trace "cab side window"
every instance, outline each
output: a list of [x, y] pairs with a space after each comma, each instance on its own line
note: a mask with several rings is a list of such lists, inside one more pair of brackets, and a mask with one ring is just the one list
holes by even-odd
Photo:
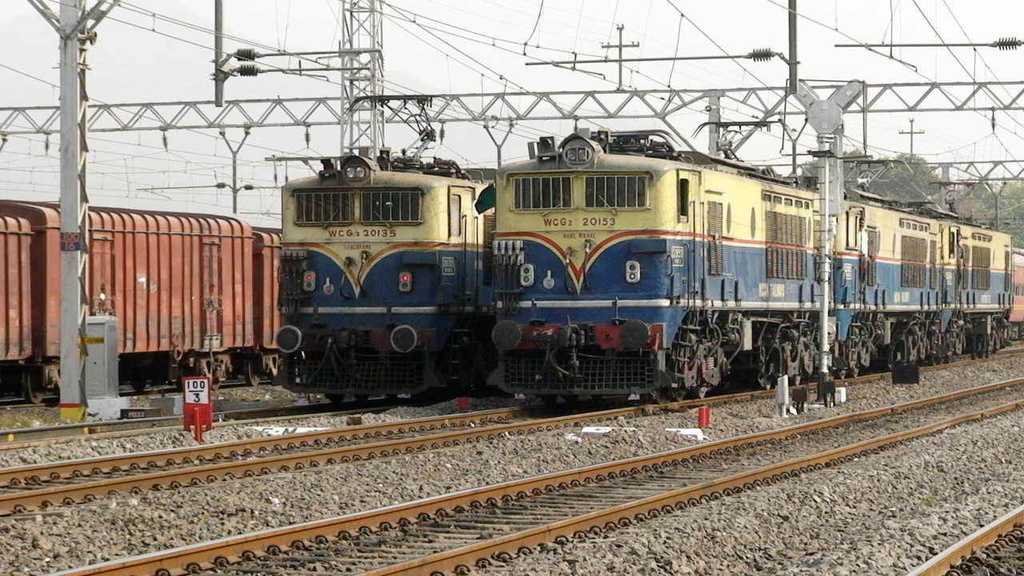
[[461, 197], [457, 194], [451, 194], [449, 198], [449, 237], [458, 237], [462, 235], [462, 220]]
[[689, 181], [685, 179], [680, 179], [678, 183], [678, 214], [681, 220], [689, 219], [690, 214], [690, 200]]

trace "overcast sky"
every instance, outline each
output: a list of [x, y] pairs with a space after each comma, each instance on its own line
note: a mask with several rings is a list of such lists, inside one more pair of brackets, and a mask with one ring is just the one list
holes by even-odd
[[[615, 24], [625, 24], [625, 41], [641, 43], [629, 56], [744, 54], [759, 47], [784, 52], [787, 45], [786, 0], [568, 0], [489, 2], [478, 0], [388, 0], [383, 3], [386, 91], [421, 93], [614, 89], [617, 69], [611, 63], [588, 67], [606, 78], [548, 67], [524, 65], [531, 59], [568, 59], [572, 54], [605, 56], [600, 43], [616, 40]], [[1021, 35], [1024, 6], [1017, 0], [800, 0], [800, 77], [819, 80], [884, 82], [1022, 80], [1024, 51], [917, 49], [894, 50], [894, 56], [918, 68], [859, 49], [833, 48], [838, 42], [937, 42], [936, 30], [945, 42], [990, 42], [1005, 36]], [[212, 0], [125, 0], [100, 27], [98, 42], [90, 50], [89, 90], [92, 98], [107, 103], [211, 99]], [[170, 132], [166, 151], [159, 132], [92, 135], [89, 182], [94, 204], [226, 213], [230, 208], [229, 194], [212, 189], [161, 191], [171, 200], [138, 190], [145, 187], [200, 186], [230, 179], [230, 154], [216, 133]], [[0, 106], [57, 105], [57, 36], [25, 0], [4, 0], [0, 20]], [[338, 0], [225, 0], [229, 51], [249, 43], [291, 51], [327, 50], [336, 46], [340, 36]], [[931, 160], [1020, 159], [1024, 153], [1024, 113], [997, 113], [994, 133], [990, 115], [966, 112], [954, 114], [915, 114], [915, 152]], [[722, 60], [631, 64], [625, 81], [638, 88], [713, 88], [785, 84], [787, 69], [779, 59], [763, 63]], [[58, 136], [52, 135], [47, 153], [44, 136], [13, 136], [0, 154], [0, 198], [56, 199]], [[241, 183], [274, 187], [273, 169], [263, 158], [272, 154], [331, 155], [338, 152], [337, 128], [313, 128], [308, 149], [301, 129], [256, 129], [240, 154]], [[254, 78], [232, 78], [227, 85], [227, 98], [338, 95], [337, 76], [327, 80], [270, 74]], [[467, 165], [494, 165], [495, 150], [480, 125], [449, 124], [444, 145], [432, 152]], [[870, 152], [878, 156], [908, 151], [908, 114], [872, 115], [869, 121]], [[517, 126], [503, 153], [506, 160], [525, 157], [527, 140], [544, 133], [565, 135], [572, 123], [551, 122]], [[779, 129], [756, 136], [740, 153], [748, 161], [783, 162]], [[277, 192], [266, 189], [242, 193], [245, 217], [263, 225], [274, 222], [258, 215], [278, 212]], [[689, 137], [707, 115], [698, 107], [672, 120]], [[415, 140], [415, 133], [402, 126], [390, 126], [386, 144], [401, 149]], [[847, 117], [848, 147], [860, 144], [860, 117]], [[605, 122], [612, 128], [658, 127], [657, 121]], [[727, 120], [749, 119], [743, 111], [726, 109]], [[287, 170], [290, 177], [308, 174], [308, 169], [296, 164]], [[814, 146], [810, 129], [801, 141], [801, 150]], [[702, 147], [707, 138], [702, 134], [692, 141]]]

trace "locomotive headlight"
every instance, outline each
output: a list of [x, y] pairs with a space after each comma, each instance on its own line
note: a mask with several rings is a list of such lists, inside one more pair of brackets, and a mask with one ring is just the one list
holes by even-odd
[[519, 268], [520, 282], [521, 286], [526, 287], [533, 286], [535, 278], [535, 268], [533, 264], [524, 264]]
[[639, 262], [634, 260], [626, 261], [625, 268], [625, 279], [628, 284], [638, 284], [641, 278], [641, 267]]
[[566, 164], [571, 167], [581, 167], [591, 162], [594, 157], [594, 148], [585, 140], [580, 139], [567, 143], [564, 147], [562, 153]]
[[411, 292], [412, 288], [413, 280], [413, 276], [411, 272], [406, 270], [404, 270], [399, 273], [398, 282], [398, 287], [399, 291], [403, 293], [407, 293]]
[[350, 180], [361, 180], [365, 178], [367, 174], [366, 168], [363, 166], [348, 166], [345, 170], [345, 177]]
[[313, 292], [316, 287], [316, 275], [315, 271], [309, 270], [303, 272], [302, 281], [302, 287], [305, 292]]

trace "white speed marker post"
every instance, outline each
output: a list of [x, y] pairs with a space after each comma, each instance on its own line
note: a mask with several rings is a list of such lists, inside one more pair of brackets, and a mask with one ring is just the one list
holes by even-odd
[[182, 377], [182, 384], [184, 397], [183, 416], [184, 429], [187, 431], [191, 430], [197, 442], [203, 442], [203, 432], [212, 430], [213, 426], [212, 411], [211, 378], [204, 376]]

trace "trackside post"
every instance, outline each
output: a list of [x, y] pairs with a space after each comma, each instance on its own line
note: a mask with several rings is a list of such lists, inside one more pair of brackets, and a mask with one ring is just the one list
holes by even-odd
[[211, 378], [204, 376], [182, 377], [182, 387], [184, 396], [183, 415], [183, 424], [186, 431], [191, 430], [197, 442], [203, 443], [203, 432], [213, 429], [211, 386]]

